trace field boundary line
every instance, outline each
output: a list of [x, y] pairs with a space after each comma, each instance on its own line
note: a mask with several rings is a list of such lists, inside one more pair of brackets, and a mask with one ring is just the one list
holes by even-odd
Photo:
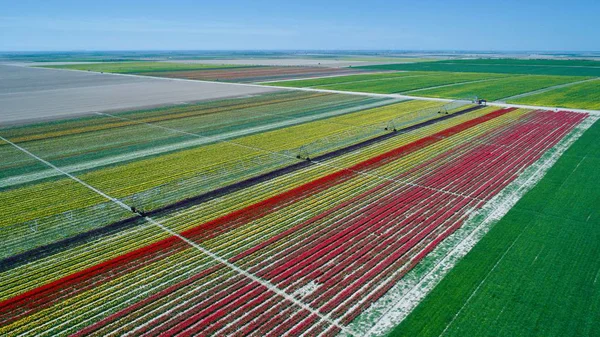
[[520, 238], [523, 234], [525, 230], [529, 227], [529, 223], [513, 241], [512, 243], [506, 250], [494, 265], [488, 272], [468, 298], [463, 305], [459, 310], [454, 316], [452, 320], [447, 324], [445, 328], [439, 336], [439, 337], [443, 336], [450, 327], [462, 312], [467, 305], [471, 300], [479, 291], [479, 290], [499, 264], [503, 261], [505, 257], [512, 249], [516, 243]]
[[[377, 323], [366, 329], [365, 336], [375, 336], [383, 334], [402, 322], [413, 310], [437, 285], [445, 276], [479, 241], [520, 199], [544, 177], [546, 171], [550, 169], [568, 148], [592, 125], [596, 122], [597, 118], [589, 116], [568, 134], [557, 144], [545, 153], [551, 153], [549, 157], [539, 159], [530, 166], [513, 182], [507, 186], [495, 197], [486, 203], [482, 209], [472, 215], [462, 226], [470, 231], [466, 232], [458, 232], [446, 239], [447, 246], [440, 246], [430, 253], [430, 257], [438, 257], [438, 261], [430, 270], [426, 270], [424, 275], [415, 280], [415, 275], [407, 274], [407, 278], [404, 284], [398, 283], [397, 288], [400, 292], [393, 298], [395, 305], [386, 309], [385, 313], [379, 318]], [[477, 220], [477, 214], [484, 213], [485, 219]], [[517, 187], [514, 191], [506, 193], [511, 187]], [[356, 326], [362, 324], [356, 321], [351, 324]]]
[[[419, 100], [445, 102], [452, 102], [456, 99], [435, 98], [431, 97], [417, 96], [398, 94], [382, 94], [365, 92], [347, 91], [322, 89], [308, 88], [289, 87], [265, 85], [250, 83], [221, 82], [202, 80], [195, 80], [175, 78], [170, 78], [158, 77], [130, 74], [108, 73], [104, 72], [103, 75], [122, 76], [144, 78], [146, 79], [151, 78], [169, 81], [175, 81], [198, 82], [223, 85], [268, 88], [272, 88], [290, 91], [300, 91], [319, 92], [352, 95], [378, 97], [384, 97], [399, 98], [413, 100]], [[563, 108], [548, 106], [544, 106], [526, 105], [494, 102], [488, 102], [487, 105], [502, 107], [509, 107], [535, 109], [554, 110], [558, 109], [571, 111], [588, 113], [600, 116], [600, 110]], [[65, 71], [88, 72], [83, 70], [68, 69], [62, 68], [52, 68], [52, 69]], [[16, 65], [23, 67], [29, 67], [26, 65]]]
[[[94, 160], [82, 163], [65, 166], [62, 168], [69, 172], [77, 172], [122, 162], [146, 157], [176, 150], [181, 150], [230, 139], [274, 130], [280, 128], [299, 125], [329, 118], [362, 111], [366, 109], [372, 109], [379, 108], [394, 104], [400, 103], [406, 101], [401, 99], [389, 99], [385, 101], [376, 102], [353, 107], [340, 109], [322, 114], [291, 118], [276, 114], [263, 114], [266, 116], [273, 116], [281, 119], [281, 121], [240, 130], [209, 136], [203, 136], [203, 140], [199, 140], [195, 137], [190, 140], [132, 152]], [[30, 182], [58, 175], [50, 170], [25, 174], [8, 178], [0, 179], [0, 185], [7, 186], [11, 186]], [[150, 123], [124, 117], [106, 112], [95, 111], [88, 114], [93, 115], [98, 115], [111, 117], [135, 122], [139, 125], [155, 125]], [[341, 123], [331, 123], [338, 125], [352, 128], [353, 129], [359, 129], [362, 127], [349, 124]]]
[[[242, 275], [264, 286], [268, 289], [280, 296], [317, 316], [322, 320], [339, 328], [346, 333], [352, 336], [356, 335], [352, 331], [326, 314], [320, 313], [318, 309], [314, 309], [305, 303], [288, 294], [271, 283], [256, 276], [220, 257], [214, 253], [206, 249], [176, 232], [170, 229], [148, 216], [142, 217], [148, 222], [158, 227], [165, 232], [183, 241], [189, 245], [220, 263], [225, 265]], [[136, 212], [130, 207], [116, 198], [112, 197], [96, 188], [86, 183], [80, 179], [62, 170], [55, 165], [37, 156], [26, 149], [0, 136], [0, 139], [4, 141], [37, 160], [49, 166], [94, 192], [115, 203], [123, 208], [139, 215], [142, 215]]]
[[[487, 78], [489, 79], [476, 80], [472, 81], [455, 83], [436, 86], [416, 89], [402, 92], [405, 94], [433, 89], [443, 88], [448, 87], [457, 86], [465, 84], [469, 84], [485, 82], [494, 81], [507, 78], [511, 77], [509, 76], [504, 76], [506, 77]], [[519, 77], [519, 75], [515, 76], [513, 77]]]
[[[302, 124], [321, 120], [371, 109], [379, 108], [407, 101], [403, 99], [389, 99], [371, 103], [359, 105], [354, 107], [338, 109], [329, 112], [301, 117], [289, 117], [281, 114], [273, 113], [257, 113], [257, 115], [276, 117], [280, 118], [289, 122], [288, 124], [281, 121], [247, 129], [249, 134], [255, 133], [254, 128], [260, 128], [259, 132], [264, 132], [283, 127], [300, 125]], [[95, 112], [93, 114], [107, 116], [124, 120], [136, 122], [138, 124], [154, 125], [159, 126], [150, 122], [145, 122], [136, 120], [105, 112]], [[363, 127], [347, 123], [327, 122], [331, 124], [356, 128], [361, 128]], [[235, 131], [234, 134], [229, 137], [225, 137], [225, 139], [239, 137], [245, 135]], [[203, 136], [206, 138], [210, 138], [211, 136]], [[216, 138], [224, 136], [212, 136]]]
[[339, 321], [332, 318], [327, 314], [323, 314], [309, 306], [309, 305], [297, 299], [271, 283], [255, 275], [220, 257], [216, 254], [187, 238], [161, 224], [161, 223], [147, 216], [144, 219], [181, 240], [222, 264], [228, 267], [242, 275], [264, 286], [271, 291], [295, 304], [317, 316], [322, 320], [327, 322], [339, 328], [352, 336], [355, 336], [354, 332], [342, 325]]
[[532, 91], [495, 100], [494, 102], [502, 103], [506, 103], [507, 100], [519, 99], [520, 98], [538, 94], [553, 90], [571, 86], [588, 82], [600, 80], [600, 77], [595, 77], [589, 79], [578, 81], [561, 84], [553, 86]]
[[114, 202], [118, 205], [126, 210], [133, 212], [132, 208], [127, 205], [119, 200], [113, 197], [90, 185], [80, 179], [65, 171], [61, 169], [55, 165], [32, 153], [26, 149], [1, 136], [0, 135], [0, 139], [37, 160], [61, 173], [62, 174], [77, 182], [112, 202]]

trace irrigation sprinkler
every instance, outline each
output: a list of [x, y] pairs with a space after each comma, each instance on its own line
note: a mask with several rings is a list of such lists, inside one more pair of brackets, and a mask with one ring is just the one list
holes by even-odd
[[387, 124], [384, 130], [389, 131], [391, 131], [396, 132], [397, 130], [394, 121], [396, 120], [390, 120]]
[[28, 224], [30, 229], [33, 233], [37, 233], [39, 225], [38, 220], [36, 219], [34, 220], [29, 222]]
[[299, 148], [298, 153], [296, 156], [296, 158], [301, 159], [310, 160], [309, 153], [308, 149], [306, 145], [304, 145]]

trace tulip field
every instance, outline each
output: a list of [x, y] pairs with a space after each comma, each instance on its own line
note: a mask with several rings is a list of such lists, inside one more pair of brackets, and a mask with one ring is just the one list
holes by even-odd
[[294, 66], [264, 66], [242, 65], [187, 63], [165, 62], [147, 62], [110, 62], [87, 64], [68, 64], [44, 66], [50, 68], [102, 72], [172, 78], [233, 82], [250, 82], [328, 76], [335, 76], [371, 72], [367, 70], [344, 68]]
[[[0, 240], [0, 336], [371, 336], [388, 333], [405, 317], [394, 313], [395, 306], [413, 294], [412, 309], [427, 292], [418, 285], [428, 277], [445, 277], [439, 257], [454, 257], [484, 226], [491, 206], [508, 211], [517, 191], [528, 191], [543, 174], [531, 169], [551, 164], [549, 154], [558, 155], [593, 123], [587, 113], [482, 106], [467, 102], [414, 101], [397, 98], [296, 91], [280, 91], [259, 95], [132, 111], [106, 112], [43, 123], [0, 127]], [[419, 88], [425, 79], [440, 86], [465, 82], [499, 83], [509, 82], [503, 74], [430, 75], [422, 72], [400, 85], [395, 79], [408, 77], [407, 73], [359, 75], [378, 83], [376, 92], [395, 92]], [[242, 81], [279, 75], [263, 67], [199, 70], [182, 67], [167, 71], [223, 76], [220, 71]], [[359, 84], [324, 78], [325, 85], [350, 90]], [[286, 75], [307, 74], [312, 68], [288, 68]], [[126, 71], [139, 72], [134, 63]]]

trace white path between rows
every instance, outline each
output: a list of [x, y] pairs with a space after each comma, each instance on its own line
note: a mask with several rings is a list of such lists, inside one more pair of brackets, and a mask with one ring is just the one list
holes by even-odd
[[[177, 131], [180, 133], [195, 137], [196, 139], [134, 151], [103, 158], [92, 160], [86, 162], [63, 166], [62, 170], [72, 173], [100, 167], [159, 154], [222, 141], [230, 139], [286, 127], [360, 111], [367, 109], [375, 108], [405, 101], [401, 99], [386, 100], [358, 106], [336, 110], [320, 114], [301, 117], [291, 117], [275, 114], [263, 114], [276, 117], [281, 120], [271, 123], [218, 134], [199, 138], [199, 134], [194, 134], [183, 131]], [[0, 178], [0, 186], [6, 187], [31, 182], [61, 174], [51, 170], [36, 172], [4, 178]], [[157, 128], [174, 131], [175, 129], [163, 127], [157, 124], [147, 123], [105, 112], [94, 112], [94, 114], [135, 122], [142, 124], [151, 125]], [[342, 125], [359, 128], [349, 124]]]
[[77, 182], [98, 194], [111, 201], [114, 202], [121, 207], [129, 211], [132, 211], [131, 207], [130, 207], [119, 200], [113, 197], [86, 183], [78, 178], [47, 161], [32, 153], [26, 149], [20, 146], [1, 136], [0, 135], [0, 139], [35, 159], [52, 168], [64, 175]]
[[[338, 328], [345, 333], [351, 336], [355, 336], [354, 332], [350, 330], [338, 321], [332, 318], [327, 314], [323, 314], [291, 295], [280, 289], [268, 281], [258, 277], [220, 257], [214, 253], [206, 249], [194, 242], [184, 237], [155, 220], [145, 215], [144, 219], [169, 234], [177, 237], [202, 253], [246, 277], [258, 283], [301, 308], [310, 312], [318, 317], [322, 320]], [[115, 203], [126, 210], [133, 211], [130, 207], [119, 200], [86, 183], [78, 178], [62, 170], [55, 165], [32, 153], [26, 149], [0, 136], [0, 139], [46, 165], [56, 170], [87, 188], [109, 200]]]
[[187, 243], [215, 260], [225, 265], [231, 269], [264, 286], [271, 291], [281, 296], [302, 308], [316, 315], [321, 318], [321, 320], [325, 321], [339, 328], [346, 333], [347, 333], [353, 336], [356, 335], [337, 320], [332, 318], [328, 314], [323, 314], [301, 301], [269, 282], [250, 273], [225, 259], [222, 258], [192, 241], [182, 236], [178, 233], [168, 228], [152, 218], [146, 216], [145, 219], [149, 222], [159, 227], [165, 231]]
[[[450, 99], [417, 96], [397, 94], [382, 94], [363, 92], [346, 91], [310, 88], [293, 88], [280, 86], [257, 84], [242, 83], [220, 82], [201, 80], [181, 79], [157, 77], [151, 77], [169, 81], [178, 81], [201, 82], [215, 84], [238, 86], [260, 87], [263, 88], [267, 87], [291, 91], [297, 91], [320, 92], [353, 95], [377, 97], [386, 97], [406, 99], [445, 102], [451, 102], [456, 100]], [[541, 106], [514, 104], [494, 102], [488, 102], [488, 105], [503, 107], [509, 107], [535, 109], [556, 110], [558, 107], [546, 106]], [[598, 116], [600, 116], [600, 110], [580, 109], [560, 108], [560, 110], [565, 110], [577, 112], [583, 112]], [[148, 76], [129, 74], [104, 73], [105, 75], [116, 76], [138, 77], [147, 78], [150, 76]], [[72, 71], [81, 72], [82, 70], [55, 68], [53, 68], [65, 71]]]

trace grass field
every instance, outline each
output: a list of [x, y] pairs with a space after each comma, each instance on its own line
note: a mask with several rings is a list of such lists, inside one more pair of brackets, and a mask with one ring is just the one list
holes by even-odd
[[53, 68], [79, 70], [100, 72], [117, 73], [127, 74], [145, 72], [161, 72], [187, 70], [204, 70], [213, 69], [236, 68], [249, 67], [251, 66], [229, 65], [214, 65], [190, 63], [156, 62], [149, 61], [147, 62], [108, 62], [89, 64], [71, 64], [61, 65], [43, 66], [49, 68]]
[[561, 76], [548, 76], [528, 75], [526, 76], [518, 76], [500, 79], [494, 81], [466, 84], [461, 84], [453, 86], [423, 90], [414, 93], [414, 95], [430, 97], [451, 98], [456, 98], [456, 99], [475, 96], [492, 101], [557, 85], [578, 81], [585, 79], [581, 77]]
[[373, 81], [396, 78], [420, 76], [431, 74], [426, 72], [387, 72], [389, 73], [366, 74], [350, 75], [330, 77], [325, 78], [293, 80], [269, 83], [273, 85], [289, 87], [318, 87], [322, 86], [344, 84], [365, 81]]
[[[305, 87], [335, 90], [380, 93], [404, 93], [410, 95], [441, 98], [458, 99], [469, 99], [475, 97], [483, 98], [492, 101], [558, 85], [586, 80], [591, 77], [569, 76], [521, 75], [456, 73], [408, 71], [407, 72], [353, 75], [323, 78], [266, 83], [271, 85], [291, 87]], [[591, 108], [596, 106], [597, 88], [597, 81], [557, 90], [566, 92], [566, 100], [573, 103], [566, 107], [580, 108]], [[515, 101], [515, 103], [534, 104], [528, 99], [539, 97], [534, 95]], [[553, 106], [554, 101], [548, 100], [548, 105]], [[538, 96], [545, 97], [552, 91]], [[583, 96], [579, 101], [576, 95]]]
[[464, 64], [500, 65], [525, 66], [539, 66], [546, 67], [550, 66], [565, 67], [600, 67], [600, 61], [594, 60], [566, 59], [562, 60], [558, 59], [499, 59], [481, 58], [479, 59], [447, 60], [441, 62]]
[[598, 239], [600, 235], [600, 191], [589, 179], [597, 176], [600, 165], [600, 124], [595, 123], [559, 160], [539, 183], [516, 204], [509, 212], [441, 282], [409, 316], [393, 331], [392, 336], [599, 336], [600, 332], [597, 318], [600, 314], [600, 267]]
[[600, 110], [600, 80], [597, 80], [566, 87], [550, 90], [545, 92], [507, 101], [510, 103], [527, 104], [533, 105], [552, 106], [570, 108], [576, 108]]
[[385, 94], [390, 93], [401, 93], [412, 90], [466, 82], [479, 81], [504, 77], [506, 75], [492, 74], [447, 73], [433, 72], [426, 73], [420, 72], [415, 73], [409, 72], [408, 73], [388, 74], [362, 75], [354, 75], [349, 78], [342, 77], [336, 78], [327, 78], [302, 81], [293, 81], [293, 83], [283, 82], [269, 83], [273, 85], [297, 86], [308, 86], [323, 89], [364, 92], [381, 93]]
[[580, 76], [600, 76], [600, 62], [596, 61], [572, 60], [524, 60], [502, 59], [475, 59], [473, 60], [447, 60], [432, 62], [425, 62], [405, 64], [395, 64], [364, 66], [363, 69], [376, 70], [394, 70], [417, 71], [437, 71], [460, 72], [493, 73], [518, 74], [555, 75]]
[[284, 80], [296, 78], [305, 78], [327, 76], [337, 76], [365, 72], [351, 68], [331, 68], [325, 67], [303, 66], [298, 67], [294, 66], [257, 66], [255, 67], [225, 68], [219, 69], [184, 70], [157, 72], [138, 72], [137, 75], [144, 75], [174, 78], [179, 78], [197, 80], [219, 81], [232, 82], [257, 82], [279, 80]]

